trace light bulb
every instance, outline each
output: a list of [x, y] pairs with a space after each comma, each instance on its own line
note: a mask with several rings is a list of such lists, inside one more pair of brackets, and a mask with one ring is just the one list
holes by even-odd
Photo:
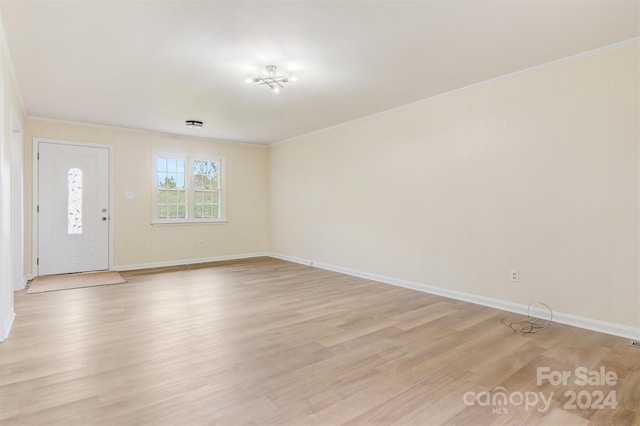
[[298, 76], [296, 75], [292, 75], [294, 76], [289, 77], [289, 81], [294, 82], [299, 80]]

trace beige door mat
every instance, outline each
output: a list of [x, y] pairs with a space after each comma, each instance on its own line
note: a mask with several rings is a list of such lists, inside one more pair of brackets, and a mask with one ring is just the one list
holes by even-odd
[[74, 274], [39, 276], [32, 280], [27, 290], [27, 294], [40, 293], [44, 292], [64, 290], [78, 288], [124, 283], [127, 281], [122, 278], [118, 272], [112, 271], [103, 272], [83, 273]]

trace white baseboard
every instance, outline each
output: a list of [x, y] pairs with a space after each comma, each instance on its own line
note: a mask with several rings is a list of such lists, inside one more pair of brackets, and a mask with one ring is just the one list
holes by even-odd
[[[420, 283], [380, 275], [328, 264], [276, 253], [268, 253], [270, 257], [341, 273], [353, 276], [402, 287], [436, 295], [494, 308], [519, 314], [526, 315], [528, 306], [498, 299], [436, 287]], [[553, 321], [559, 323], [634, 340], [640, 340], [640, 327], [635, 327], [602, 321], [559, 312], [553, 312]], [[531, 314], [544, 318], [548, 316], [548, 312], [532, 308]]]
[[260, 252], [256, 253], [250, 253], [202, 258], [192, 259], [176, 260], [156, 262], [137, 264], [121, 265], [113, 266], [111, 269], [115, 271], [124, 271], [144, 269], [163, 267], [174, 266], [189, 265], [221, 261], [245, 259], [269, 256], [268, 252]]
[[8, 338], [13, 324], [16, 317], [15, 311], [13, 310], [12, 310], [7, 323], [4, 327], [4, 328], [0, 334], [0, 342], [2, 342]]

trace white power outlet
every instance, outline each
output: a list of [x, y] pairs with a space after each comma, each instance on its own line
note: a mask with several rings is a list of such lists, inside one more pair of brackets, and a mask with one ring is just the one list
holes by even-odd
[[197, 240], [197, 247], [203, 247], [203, 240]]
[[510, 278], [512, 282], [519, 282], [519, 270], [511, 270], [510, 274]]

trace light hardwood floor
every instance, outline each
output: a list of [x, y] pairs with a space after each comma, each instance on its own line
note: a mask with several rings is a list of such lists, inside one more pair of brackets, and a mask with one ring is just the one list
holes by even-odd
[[[0, 424], [5, 425], [69, 424], [132, 425], [268, 424], [275, 425], [368, 425], [504, 424], [561, 425], [601, 424], [640, 425], [640, 350], [629, 346], [629, 340], [556, 324], [536, 335], [520, 335], [499, 322], [507, 313], [492, 309], [269, 258], [262, 258], [189, 267], [122, 273], [129, 283], [30, 295], [16, 294], [17, 317], [10, 338], [0, 345]], [[597, 371], [601, 366], [619, 376], [614, 386], [577, 386], [572, 376], [567, 385], [536, 384], [538, 367], [574, 372], [578, 366]], [[566, 390], [577, 392], [616, 391], [617, 409], [568, 409]], [[491, 406], [465, 404], [500, 392], [502, 386], [513, 403]], [[533, 393], [553, 398], [547, 411], [542, 403], [527, 409], [519, 403], [519, 395], [532, 397]]]

